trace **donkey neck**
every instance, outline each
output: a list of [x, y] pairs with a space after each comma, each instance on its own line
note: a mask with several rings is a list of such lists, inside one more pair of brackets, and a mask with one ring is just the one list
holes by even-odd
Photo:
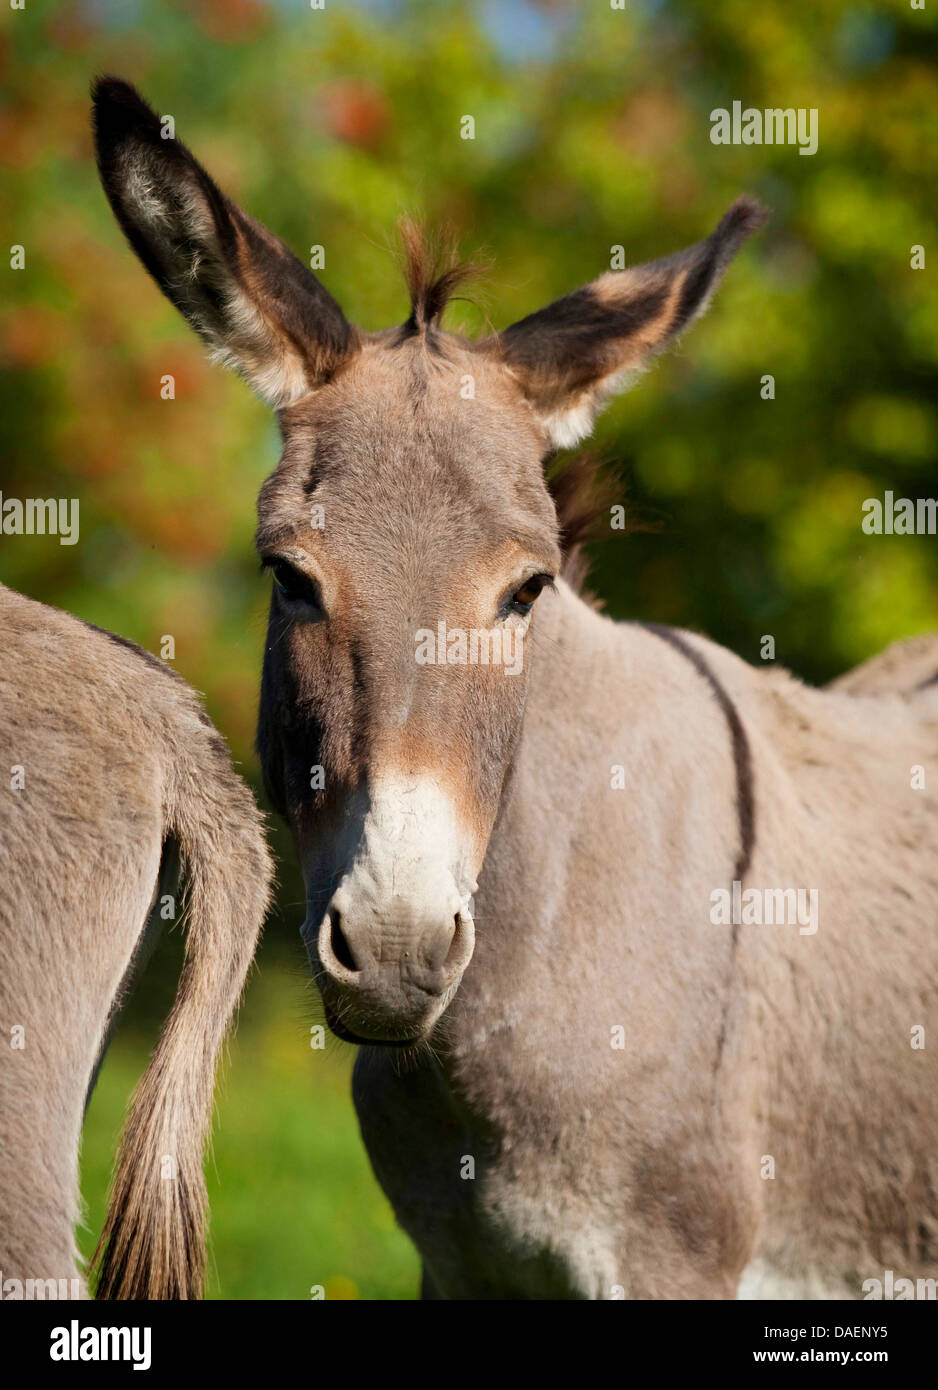
[[[609, 988], [603, 974], [625, 956], [678, 959], [675, 976], [684, 977], [695, 957], [719, 978], [729, 970], [730, 942], [715, 944], [705, 911], [712, 887], [732, 883], [741, 856], [738, 777], [729, 722], [706, 678], [684, 651], [640, 624], [615, 623], [595, 611], [562, 582], [554, 594], [544, 596], [524, 658], [531, 663], [524, 724], [482, 870], [476, 901], [476, 954], [444, 1022], [444, 1035], [458, 1053], [491, 1030], [551, 1012], [567, 960], [594, 983], [600, 1000]], [[689, 938], [680, 922], [694, 921]]]

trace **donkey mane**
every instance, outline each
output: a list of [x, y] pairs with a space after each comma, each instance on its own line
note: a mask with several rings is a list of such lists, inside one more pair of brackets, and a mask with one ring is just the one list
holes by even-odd
[[[563, 558], [561, 574], [565, 581], [595, 608], [600, 609], [604, 602], [586, 588], [591, 566], [583, 547], [609, 536], [608, 516], [610, 507], [621, 500], [623, 489], [615, 473], [600, 454], [592, 450], [586, 450], [564, 458], [549, 456], [545, 461], [545, 479], [557, 514], [558, 536]], [[631, 521], [625, 529], [636, 529]]]

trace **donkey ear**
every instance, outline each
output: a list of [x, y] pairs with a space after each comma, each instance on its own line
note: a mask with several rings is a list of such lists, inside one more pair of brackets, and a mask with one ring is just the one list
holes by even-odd
[[629, 374], [641, 369], [705, 310], [725, 268], [744, 240], [764, 223], [769, 213], [753, 199], [744, 197], [736, 200], [709, 238], [683, 252], [624, 271], [611, 272], [509, 327], [497, 339], [504, 361], [522, 385], [554, 446], [568, 448], [591, 432], [595, 415], [604, 398], [627, 385]]
[[356, 335], [338, 305], [300, 261], [279, 240], [225, 197], [182, 143], [165, 137], [162, 122], [131, 85], [115, 77], [97, 79], [92, 90], [96, 154], [102, 184], [118, 221], [135, 252], [166, 295], [211, 348], [213, 357], [240, 372], [264, 400], [276, 408], [287, 406], [328, 379], [343, 358], [355, 349]]

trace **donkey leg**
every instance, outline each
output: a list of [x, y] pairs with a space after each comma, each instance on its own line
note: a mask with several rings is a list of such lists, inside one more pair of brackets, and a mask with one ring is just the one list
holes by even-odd
[[81, 1218], [78, 1158], [85, 1102], [110, 1007], [141, 934], [158, 874], [160, 843], [156, 837], [147, 854], [139, 853], [136, 829], [130, 829], [128, 846], [112, 840], [107, 871], [101, 874], [95, 854], [84, 853], [72, 874], [63, 877], [55, 860], [46, 877], [25, 875], [16, 912], [0, 921], [0, 1025], [11, 1030], [9, 1046], [0, 1047], [0, 1268], [5, 1285], [11, 1278], [45, 1291], [25, 1296], [54, 1296], [51, 1281], [66, 1282], [67, 1296], [87, 1297], [74, 1230]]
[[49, 1190], [49, 1173], [26, 1169], [20, 1191], [10, 1190], [0, 1209], [0, 1227], [4, 1231], [0, 1246], [0, 1274], [3, 1298], [87, 1299], [89, 1295], [84, 1277], [79, 1268], [73, 1237], [73, 1226], [76, 1213], [72, 1193], [63, 1186], [55, 1190]]
[[73, 1231], [79, 1215], [77, 1160], [81, 1113], [81, 1082], [68, 1067], [55, 1075], [48, 1054], [69, 1041], [45, 1037], [28, 1004], [20, 1000], [18, 1011], [10, 1016], [23, 1023], [23, 1049], [4, 1049], [0, 1079], [0, 1272], [6, 1297], [60, 1297], [63, 1280], [67, 1297], [88, 1297], [80, 1271]]
[[[4, 1285], [0, 1295], [12, 1298], [46, 1296], [47, 1281], [65, 1281], [69, 1292], [87, 1296], [80, 1274], [73, 1228], [79, 1217], [78, 1152], [85, 1073], [82, 1067], [83, 1031], [71, 1012], [64, 973], [50, 980], [57, 963], [34, 946], [42, 931], [30, 913], [22, 913], [22, 930], [10, 917], [10, 928], [0, 921], [0, 1026], [4, 1035], [0, 1041], [0, 1276]], [[40, 973], [39, 964], [46, 964], [46, 977]], [[72, 971], [72, 994], [77, 968]]]

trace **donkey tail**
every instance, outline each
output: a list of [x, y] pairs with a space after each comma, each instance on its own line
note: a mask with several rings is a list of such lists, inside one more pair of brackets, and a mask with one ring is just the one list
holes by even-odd
[[206, 730], [207, 719], [200, 714], [201, 728], [170, 772], [166, 831], [177, 843], [187, 884], [185, 957], [175, 999], [153, 1055], [132, 1100], [120, 1143], [106, 1223], [92, 1262], [98, 1273], [96, 1297], [106, 1299], [193, 1299], [203, 1295], [207, 1202], [203, 1171], [204, 1152], [211, 1131], [216, 1064], [245, 983], [269, 901], [272, 867], [259, 813], [250, 790], [235, 773], [222, 738]]

